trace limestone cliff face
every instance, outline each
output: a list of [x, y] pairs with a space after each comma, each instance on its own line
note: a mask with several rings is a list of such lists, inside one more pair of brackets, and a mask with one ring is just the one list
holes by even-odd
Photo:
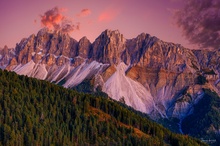
[[18, 58], [17, 56], [18, 63], [20, 63], [24, 64], [30, 61], [31, 61], [32, 57], [32, 52], [34, 52], [35, 36], [34, 34], [32, 35], [28, 38], [21, 41], [17, 47], [15, 48], [17, 53], [18, 53]]
[[95, 41], [92, 46], [93, 46], [93, 59], [97, 60], [99, 62], [113, 64], [118, 64], [121, 60], [120, 56], [121, 56], [122, 51], [124, 51], [125, 47], [125, 40], [122, 34], [120, 34], [117, 30], [115, 31], [105, 30]]
[[[170, 107], [171, 103], [175, 102], [176, 94], [183, 89], [189, 86], [193, 86], [195, 83], [195, 79], [200, 71], [200, 66], [197, 58], [192, 51], [181, 46], [171, 43], [167, 43], [162, 41], [155, 37], [152, 37], [148, 34], [141, 33], [137, 38], [127, 40], [126, 49], [122, 55], [122, 59], [127, 63], [125, 64], [130, 64], [130, 68], [126, 72], [127, 76], [141, 83], [145, 88], [149, 89], [154, 98], [155, 104], [160, 113], [165, 116], [171, 114], [171, 111], [165, 110]], [[184, 106], [182, 106], [180, 110], [184, 110]], [[188, 109], [188, 107], [185, 108]]]
[[92, 56], [92, 46], [91, 42], [86, 38], [88, 37], [84, 37], [80, 39], [78, 45], [78, 56], [79, 56], [85, 59], [93, 57]]
[[199, 63], [200, 64], [202, 68], [208, 68], [219, 69], [220, 63], [219, 65], [220, 59], [220, 49], [218, 50], [193, 50], [193, 52], [197, 58]]
[[161, 69], [169, 70], [170, 71], [175, 72], [179, 72], [186, 71], [190, 72], [194, 71], [199, 70], [199, 65], [196, 57], [191, 50], [185, 48], [180, 45], [178, 45], [171, 43], [167, 43], [162, 41], [155, 37], [152, 37], [148, 34], [141, 33], [137, 38], [136, 38], [129, 40], [127, 40], [126, 47], [122, 55], [122, 60], [128, 64], [137, 65], [142, 67], [153, 68], [156, 70]]
[[[205, 50], [191, 50], [177, 44], [168, 43], [148, 34], [143, 33], [132, 39], [126, 39], [117, 31], [106, 30], [100, 34], [96, 40], [92, 43], [85, 37], [77, 41], [72, 38], [67, 34], [62, 32], [52, 32], [46, 29], [42, 29], [37, 34], [23, 39], [16, 45], [15, 49], [9, 49], [6, 47], [0, 50], [0, 68], [14, 71], [18, 73], [60, 84], [66, 87], [71, 88], [79, 84], [86, 79], [92, 79], [94, 82], [94, 87], [100, 87], [116, 100], [122, 99], [130, 105], [142, 111], [155, 116], [184, 118], [193, 111], [193, 106], [198, 100], [202, 98], [202, 88], [208, 88], [220, 94], [220, 82], [219, 78], [220, 66], [220, 50], [211, 51]], [[206, 77], [207, 81], [204, 85], [198, 85], [198, 76]]]
[[[41, 29], [36, 36], [34, 34], [27, 38], [22, 39], [20, 43], [16, 45], [16, 49], [15, 47], [17, 57], [16, 55], [14, 59], [12, 59], [17, 61], [17, 65], [20, 64], [25, 64], [31, 61], [32, 60], [36, 63], [42, 63], [46, 64], [50, 66], [55, 64], [58, 65], [62, 65], [62, 64], [67, 62], [65, 58], [60, 56], [62, 55], [68, 58], [74, 57], [78, 55], [77, 48], [78, 42], [70, 37], [69, 35], [61, 32], [50, 32], [50, 31], [46, 29]], [[9, 66], [10, 66], [14, 65], [14, 61], [9, 64]]]
[[[0, 51], [0, 68], [4, 69], [8, 64], [11, 59], [11, 58], [15, 56], [15, 50], [13, 48], [9, 48], [6, 46], [3, 47], [5, 48], [1, 48]], [[12, 61], [13, 64], [17, 64], [18, 63], [14, 62], [15, 60]]]
[[218, 89], [216, 90], [215, 90], [219, 95], [220, 93], [220, 82], [219, 78], [220, 74], [220, 49], [216, 50], [194, 50], [193, 52], [196, 56], [201, 67], [201, 71], [202, 73], [211, 84], [216, 85], [214, 86]]

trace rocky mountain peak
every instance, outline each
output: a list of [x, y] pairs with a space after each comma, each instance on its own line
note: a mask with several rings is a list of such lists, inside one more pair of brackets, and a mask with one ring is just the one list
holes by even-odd
[[124, 35], [120, 34], [118, 30], [113, 31], [109, 30], [105, 30], [105, 31], [101, 33], [101, 34], [95, 41], [92, 46], [93, 46], [93, 58], [98, 61], [105, 63], [114, 64], [118, 64], [120, 61], [121, 60], [120, 57], [122, 53], [125, 48], [125, 44], [126, 40], [123, 36]]
[[61, 30], [51, 30], [46, 27], [45, 27], [41, 29], [40, 29], [37, 34], [38, 36], [42, 36], [46, 34], [54, 34], [61, 35], [65, 35], [69, 36], [69, 34], [65, 32], [64, 32]]
[[[16, 49], [18, 56], [17, 61], [18, 59], [18, 63], [20, 63], [24, 64], [28, 62], [33, 59], [36, 63], [43, 60], [51, 60], [49, 59], [45, 59], [52, 55], [59, 56], [63, 55], [69, 58], [76, 56], [77, 56], [78, 52], [77, 51], [77, 46], [78, 42], [69, 36], [68, 34], [61, 31], [52, 31], [46, 28], [43, 28], [38, 32], [36, 36], [32, 35], [28, 38], [27, 39], [23, 39], [18, 45], [17, 43]], [[56, 63], [54, 62], [50, 62], [50, 64]]]
[[104, 34], [110, 37], [110, 36], [119, 35], [123, 35], [118, 31], [120, 30], [116, 30], [107, 29], [101, 33]]
[[91, 43], [88, 39], [88, 38], [84, 36], [85, 37], [83, 37], [79, 40], [78, 47], [78, 53], [79, 51], [78, 55], [81, 57], [86, 59], [87, 58], [91, 58], [92, 56], [92, 49], [91, 51], [92, 48]]
[[4, 49], [8, 49], [8, 46], [6, 45], [2, 48]]
[[89, 41], [90, 43], [90, 40], [85, 36], [83, 36], [79, 41], [79, 42], [82, 41]]
[[155, 44], [159, 41], [160, 41], [159, 39], [146, 33], [141, 33], [141, 34], [136, 37], [137, 38], [127, 39], [126, 44], [126, 49], [122, 54], [122, 60], [127, 64], [135, 64], [139, 62], [141, 58], [148, 49], [149, 48]]
[[127, 40], [123, 37], [123, 33], [122, 35], [118, 30], [111, 30], [107, 29], [101, 33], [96, 40], [98, 40], [102, 39], [104, 41], [102, 42], [106, 42], [117, 43], [124, 42]]
[[7, 66], [12, 57], [15, 56], [15, 52], [14, 48], [7, 48], [9, 47], [5, 45], [4, 47], [0, 49], [0, 68], [3, 69]]
[[8, 46], [6, 44], [4, 47], [0, 49], [3, 54], [8, 54], [9, 50]]

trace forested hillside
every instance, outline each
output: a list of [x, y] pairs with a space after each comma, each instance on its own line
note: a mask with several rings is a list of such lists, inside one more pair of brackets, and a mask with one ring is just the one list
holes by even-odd
[[190, 145], [194, 146], [199, 145], [206, 145], [195, 139], [185, 135], [174, 134], [168, 130], [144, 117], [140, 114], [135, 113], [119, 103], [104, 97], [99, 97], [94, 95], [79, 93], [48, 82], [22, 76], [19, 76], [14, 73], [0, 70], [0, 145], [6, 145], [10, 146], [17, 145], [85, 145], [155, 145]]
[[210, 90], [206, 89], [204, 89], [204, 93], [205, 93], [204, 97], [200, 100], [198, 104], [196, 104], [194, 109], [194, 113], [185, 118], [182, 123], [183, 132], [190, 135], [197, 137], [201, 139], [202, 138], [207, 140], [209, 139], [214, 140], [217, 142], [215, 143], [220, 143], [220, 130], [219, 132], [220, 126], [220, 99], [218, 95], [214, 92]]

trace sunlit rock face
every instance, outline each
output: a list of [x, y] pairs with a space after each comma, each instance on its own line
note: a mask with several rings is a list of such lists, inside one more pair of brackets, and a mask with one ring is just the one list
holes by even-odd
[[121, 62], [121, 57], [122, 51], [126, 50], [125, 49], [125, 39], [124, 39], [122, 34], [118, 33], [120, 32], [118, 31], [105, 30], [95, 41], [92, 46], [93, 50], [93, 57], [91, 57], [99, 62], [111, 64], [117, 64]]
[[[0, 49], [0, 64], [1, 68], [16, 72], [16, 73], [45, 80], [62, 85], [67, 88], [73, 88], [86, 80], [90, 80], [95, 92], [98, 88], [106, 93], [112, 98], [116, 100], [121, 101], [137, 110], [141, 111], [148, 114], [153, 118], [166, 117], [175, 117], [181, 119], [193, 112], [193, 105], [197, 104], [199, 100], [203, 97], [203, 92], [202, 88], [208, 88], [219, 94], [220, 88], [220, 82], [219, 78], [220, 50], [191, 50], [177, 44], [168, 43], [148, 34], [143, 33], [132, 39], [125, 39], [119, 31], [106, 30], [100, 34], [92, 44], [85, 36], [78, 41], [72, 38], [66, 33], [59, 31], [52, 32], [47, 29], [42, 29], [36, 35], [32, 35], [27, 38], [22, 39], [15, 47], [15, 49], [10, 49], [6, 47]], [[207, 81], [201, 84], [201, 77]]]

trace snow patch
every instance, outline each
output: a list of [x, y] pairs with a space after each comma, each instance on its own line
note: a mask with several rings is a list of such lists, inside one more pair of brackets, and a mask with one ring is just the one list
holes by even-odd
[[52, 55], [56, 58], [57, 58], [60, 57], [55, 55], [55, 54]]
[[86, 59], [80, 56], [77, 56], [74, 58], [79, 59], [86, 60]]
[[36, 54], [41, 55], [42, 55], [42, 52], [39, 52]]
[[33, 57], [36, 53], [37, 52], [35, 52], [30, 53], [32, 54]]
[[14, 50], [10, 50], [9, 52], [14, 55], [16, 55], [15, 51]]

